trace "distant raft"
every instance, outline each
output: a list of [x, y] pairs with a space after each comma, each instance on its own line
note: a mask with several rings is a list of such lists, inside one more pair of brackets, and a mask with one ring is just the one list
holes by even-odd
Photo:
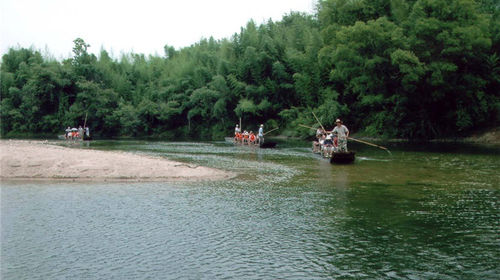
[[350, 164], [354, 162], [355, 160], [355, 152], [351, 151], [347, 152], [334, 152], [331, 157], [330, 159], [330, 163], [333, 164]]
[[249, 144], [245, 144], [238, 142], [235, 141], [233, 137], [225, 137], [225, 142], [229, 144], [239, 145], [244, 146], [253, 147], [266, 148], [275, 148], [277, 144], [276, 142], [268, 141], [260, 145]]

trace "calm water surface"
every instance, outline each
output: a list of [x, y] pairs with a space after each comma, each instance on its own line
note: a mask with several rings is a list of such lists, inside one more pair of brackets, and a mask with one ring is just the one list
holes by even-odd
[[270, 150], [235, 147], [221, 143], [185, 143], [130, 141], [94, 141], [86, 149], [125, 150], [143, 154], [163, 156], [177, 160], [224, 169], [239, 173], [238, 177], [230, 181], [193, 183], [133, 183], [1, 182], [1, 279], [500, 279], [500, 154], [498, 148], [443, 144], [421, 146], [395, 145], [389, 146], [392, 156], [382, 150], [351, 144], [359, 153], [354, 165], [334, 166], [312, 154], [307, 143], [281, 143], [280, 148]]

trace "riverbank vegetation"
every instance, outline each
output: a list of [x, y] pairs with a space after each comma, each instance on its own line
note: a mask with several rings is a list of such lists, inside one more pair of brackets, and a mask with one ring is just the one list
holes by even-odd
[[244, 128], [257, 129], [258, 123], [265, 123], [267, 128], [279, 126], [283, 135], [306, 136], [313, 132], [298, 125], [317, 125], [310, 112], [314, 111], [325, 126], [332, 127], [336, 118], [342, 118], [350, 129], [370, 136], [429, 139], [440, 137], [468, 136], [472, 131], [498, 126], [500, 114], [500, 7], [494, 0], [327, 0], [318, 2], [315, 14], [289, 13], [279, 22], [268, 21], [259, 25], [252, 21], [231, 37], [219, 40], [207, 38], [179, 50], [165, 44], [164, 55], [123, 54], [120, 58], [114, 58], [104, 49], [97, 55], [89, 53], [90, 45], [79, 37], [74, 42], [73, 57], [59, 61], [43, 55], [35, 49], [12, 48], [1, 59], [1, 132], [3, 136], [24, 134], [61, 133], [68, 126], [83, 125], [85, 120], [93, 133], [104, 137], [123, 136], [151, 136], [169, 138], [184, 137], [210, 139], [220, 139], [229, 134], [241, 116]]

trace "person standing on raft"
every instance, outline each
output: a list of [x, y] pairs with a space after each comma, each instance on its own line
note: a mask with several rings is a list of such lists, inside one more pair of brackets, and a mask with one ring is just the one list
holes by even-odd
[[259, 145], [263, 145], [264, 141], [264, 135], [263, 128], [263, 124], [261, 124], [258, 131], [258, 141], [259, 139], [258, 143]]
[[341, 120], [337, 118], [336, 122], [336, 126], [333, 130], [332, 133], [337, 135], [338, 139], [338, 151], [343, 152], [347, 152], [347, 139], [349, 136], [349, 132], [348, 128], [344, 125], [343, 125]]

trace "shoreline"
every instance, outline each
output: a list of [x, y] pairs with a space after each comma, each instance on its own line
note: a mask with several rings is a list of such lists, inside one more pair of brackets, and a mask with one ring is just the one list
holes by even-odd
[[[477, 145], [500, 146], [500, 127], [499, 127], [485, 131], [476, 133], [474, 133], [468, 137], [458, 137], [440, 138], [421, 140], [410, 139], [400, 138], [384, 138], [362, 135], [352, 134], [351, 136], [357, 139], [368, 141], [390, 143], [460, 143]], [[303, 139], [299, 137], [290, 136], [282, 135], [268, 137], [281, 140], [286, 140], [290, 139], [297, 140], [303, 140], [307, 141], [307, 139]]]
[[180, 162], [170, 160], [166, 158], [143, 155], [127, 152], [68, 148], [56, 145], [48, 141], [20, 140], [0, 140], [0, 182], [15, 181], [59, 181], [82, 182], [192, 182], [225, 180], [233, 178], [237, 175], [227, 171]]

